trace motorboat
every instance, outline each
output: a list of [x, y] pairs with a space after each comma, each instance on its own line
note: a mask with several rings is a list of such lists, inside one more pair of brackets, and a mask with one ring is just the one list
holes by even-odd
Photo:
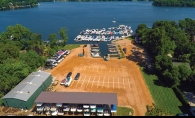
[[65, 104], [64, 106], [63, 104], [63, 111], [65, 111], [65, 112], [70, 110], [70, 105], [69, 104]]
[[77, 108], [77, 112], [82, 112], [83, 110], [83, 106], [82, 105], [78, 105]]

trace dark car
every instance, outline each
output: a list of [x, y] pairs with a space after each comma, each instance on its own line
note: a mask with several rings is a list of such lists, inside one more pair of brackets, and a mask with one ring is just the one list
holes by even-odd
[[77, 73], [74, 79], [77, 80], [79, 79], [80, 75], [80, 73]]
[[70, 77], [72, 74], [72, 72], [69, 72], [67, 75], [67, 77]]

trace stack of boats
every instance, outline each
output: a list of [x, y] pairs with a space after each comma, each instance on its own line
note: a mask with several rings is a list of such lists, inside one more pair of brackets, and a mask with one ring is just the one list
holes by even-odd
[[118, 51], [115, 45], [113, 44], [107, 44], [109, 52], [110, 52], [109, 55], [110, 53], [110, 57], [118, 57], [119, 56]]
[[102, 105], [98, 104], [100, 105], [92, 104], [65, 104], [61, 103], [53, 104], [47, 103], [49, 104], [38, 103], [37, 105], [36, 103], [36, 108], [37, 112], [42, 113], [44, 113], [48, 115], [57, 116], [62, 116], [68, 112], [70, 112], [75, 113], [75, 112], [79, 113], [83, 113], [84, 116], [90, 116], [94, 114], [97, 114], [97, 116], [110, 116], [112, 112], [113, 113], [116, 113], [116, 110], [117, 108], [115, 104], [111, 104], [111, 106], [110, 106], [106, 104]]
[[100, 57], [101, 57], [100, 54], [100, 50], [98, 44], [91, 44], [91, 56], [93, 57], [97, 57], [95, 58]]
[[97, 41], [95, 42], [104, 41], [109, 41], [121, 39], [129, 36], [132, 36], [133, 31], [132, 30], [130, 26], [122, 25], [117, 26], [119, 27], [112, 27], [107, 29], [109, 30], [104, 29], [106, 28], [100, 29], [86, 29], [85, 31], [81, 31], [79, 35], [73, 40], [77, 41]]

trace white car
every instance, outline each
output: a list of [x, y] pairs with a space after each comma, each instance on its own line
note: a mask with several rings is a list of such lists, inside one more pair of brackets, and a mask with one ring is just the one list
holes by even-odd
[[66, 54], [68, 54], [66, 55], [70, 54], [70, 50], [67, 50]]

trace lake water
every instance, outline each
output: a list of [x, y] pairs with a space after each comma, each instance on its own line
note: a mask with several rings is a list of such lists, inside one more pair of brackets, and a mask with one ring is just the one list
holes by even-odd
[[[187, 18], [195, 19], [195, 8], [168, 7], [161, 7], [151, 6], [152, 2], [132, 2], [127, 2], [45, 2], [41, 3], [38, 7], [34, 8], [14, 10], [4, 11], [0, 11], [0, 32], [6, 31], [7, 26], [11, 25], [20, 24], [26, 27], [30, 28], [30, 30], [36, 33], [42, 34], [42, 39], [47, 41], [49, 34], [58, 33], [61, 27], [66, 27], [68, 30], [68, 35], [69, 39], [68, 43], [75, 43], [74, 39], [82, 30], [96, 28], [94, 29], [107, 28], [117, 26], [122, 24], [126, 25], [131, 26], [134, 32], [139, 24], [143, 23], [150, 27], [151, 27], [154, 21], [161, 20], [175, 20], [173, 21], [183, 20]], [[112, 20], [116, 20], [116, 23], [113, 23]]]

